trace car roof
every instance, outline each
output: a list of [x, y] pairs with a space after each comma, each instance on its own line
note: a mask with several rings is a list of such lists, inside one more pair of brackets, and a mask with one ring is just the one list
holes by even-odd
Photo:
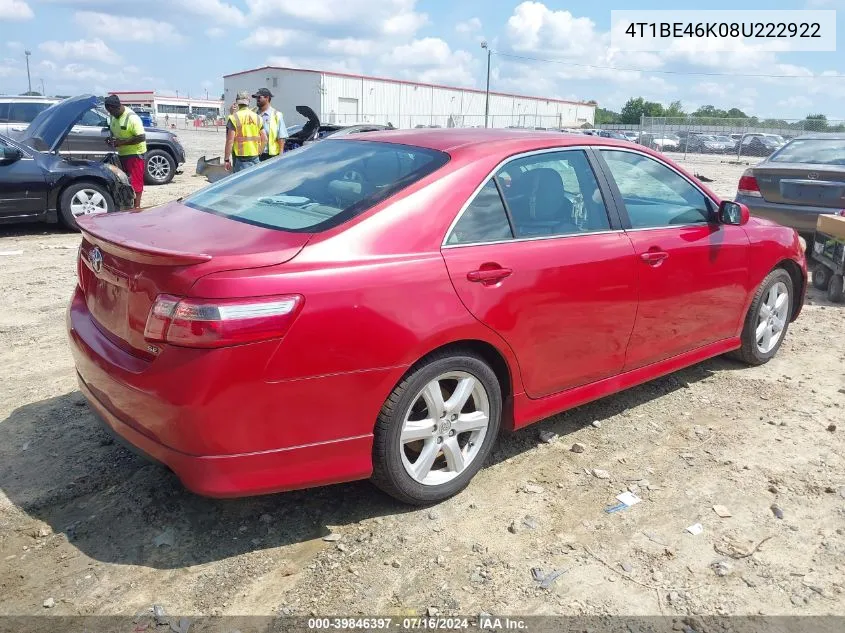
[[42, 96], [26, 95], [0, 95], [0, 101], [5, 102], [34, 102], [55, 103], [61, 100], [55, 98]]
[[552, 147], [584, 145], [608, 145], [641, 148], [629, 142], [611, 138], [566, 132], [502, 129], [464, 128], [423, 128], [374, 131], [360, 137], [352, 135], [344, 137], [337, 142], [356, 142], [363, 141], [396, 143], [447, 152], [492, 144], [496, 144], [496, 151], [527, 151]]

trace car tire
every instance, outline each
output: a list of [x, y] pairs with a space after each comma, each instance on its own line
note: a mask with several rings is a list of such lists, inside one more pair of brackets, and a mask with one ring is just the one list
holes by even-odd
[[845, 299], [845, 278], [841, 275], [832, 275], [829, 284], [827, 291], [828, 300], [835, 303], [842, 303]]
[[172, 181], [175, 175], [177, 166], [173, 157], [166, 151], [158, 149], [154, 149], [147, 152], [145, 156], [145, 169], [144, 176], [145, 184], [153, 186], [167, 184]]
[[59, 200], [59, 212], [63, 224], [68, 228], [74, 230], [79, 230], [76, 217], [84, 215], [90, 215], [115, 211], [115, 204], [111, 195], [103, 185], [88, 181], [70, 184], [62, 193]]
[[[766, 277], [757, 289], [746, 317], [741, 337], [741, 347], [732, 354], [734, 358], [753, 366], [765, 364], [775, 356], [786, 336], [793, 309], [795, 290], [791, 277], [784, 269], [776, 268]], [[781, 299], [782, 294], [786, 295], [785, 299]]]
[[[502, 414], [501, 388], [495, 373], [485, 361], [468, 351], [453, 351], [431, 355], [412, 368], [386, 400], [378, 417], [374, 433], [372, 482], [383, 491], [400, 501], [411, 505], [426, 505], [444, 501], [464, 489], [486, 461], [497, 438]], [[428, 412], [431, 407], [438, 407], [438, 413], [433, 415]]]
[[823, 291], [827, 291], [830, 285], [832, 276], [832, 271], [823, 264], [819, 264], [813, 269], [812, 280], [813, 286], [819, 290]]

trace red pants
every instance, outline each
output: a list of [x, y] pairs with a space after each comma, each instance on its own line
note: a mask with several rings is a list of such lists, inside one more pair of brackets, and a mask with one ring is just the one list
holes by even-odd
[[141, 195], [143, 191], [144, 183], [145, 161], [143, 157], [135, 156], [127, 156], [125, 157], [120, 157], [120, 161], [123, 171], [128, 175], [131, 185], [137, 196]]

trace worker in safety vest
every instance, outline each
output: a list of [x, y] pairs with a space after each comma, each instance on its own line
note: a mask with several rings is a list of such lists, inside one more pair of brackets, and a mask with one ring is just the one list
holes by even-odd
[[261, 161], [277, 156], [284, 151], [284, 139], [288, 136], [283, 117], [281, 113], [270, 105], [273, 95], [268, 88], [261, 88], [252, 96], [256, 99], [257, 105], [257, 113], [262, 120], [264, 132], [267, 136], [267, 147], [260, 157]]
[[132, 187], [135, 193], [134, 208], [139, 210], [144, 186], [146, 143], [144, 126], [139, 116], [121, 103], [118, 95], [109, 95], [104, 100], [104, 105], [111, 118], [109, 122], [110, 137], [105, 141], [117, 150], [121, 167], [128, 176]]
[[249, 109], [250, 97], [249, 92], [239, 92], [236, 101], [239, 109], [228, 117], [227, 126], [227, 135], [224, 155], [226, 169], [235, 172], [240, 171], [259, 162], [259, 158], [267, 143], [267, 139], [261, 120], [257, 114]]

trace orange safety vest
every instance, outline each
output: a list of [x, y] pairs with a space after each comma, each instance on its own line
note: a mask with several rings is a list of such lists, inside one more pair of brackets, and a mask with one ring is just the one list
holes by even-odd
[[263, 125], [257, 114], [247, 108], [242, 108], [228, 117], [235, 127], [235, 135], [233, 149], [235, 156], [242, 158], [251, 158], [259, 155], [261, 142], [260, 135]]

